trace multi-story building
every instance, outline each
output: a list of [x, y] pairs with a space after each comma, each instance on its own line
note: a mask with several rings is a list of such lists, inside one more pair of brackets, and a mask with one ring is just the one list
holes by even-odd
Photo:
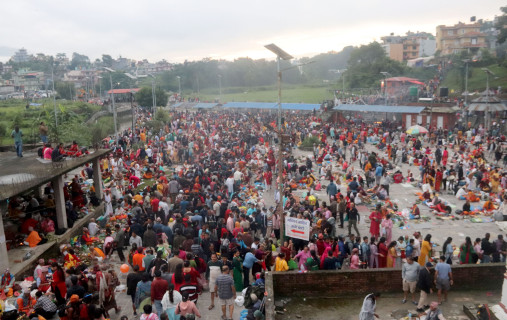
[[13, 83], [16, 91], [36, 91], [44, 87], [45, 82], [44, 73], [42, 72], [33, 71], [22, 69], [17, 72], [13, 74]]
[[12, 57], [12, 61], [17, 63], [30, 61], [31, 57], [28, 54], [26, 49], [22, 48], [16, 52]]
[[434, 54], [436, 46], [434, 37], [430, 34], [423, 32], [407, 32], [405, 36], [396, 36], [392, 34], [381, 38], [383, 42], [382, 44], [387, 56], [394, 60], [401, 61], [405, 61], [417, 58], [430, 56]]
[[441, 25], [437, 26], [436, 30], [437, 50], [441, 52], [442, 55], [447, 55], [460, 52], [462, 50], [477, 51], [481, 48], [487, 48], [486, 35], [480, 31], [481, 29], [481, 23], [473, 23], [467, 24], [460, 22], [452, 26], [447, 26]]

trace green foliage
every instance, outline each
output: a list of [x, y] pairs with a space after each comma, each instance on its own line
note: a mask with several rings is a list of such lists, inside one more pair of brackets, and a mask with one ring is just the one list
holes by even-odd
[[1, 142], [3, 137], [6, 136], [8, 130], [8, 126], [7, 123], [3, 122], [0, 122], [0, 142]]
[[70, 70], [73, 70], [81, 68], [86, 68], [90, 66], [90, 61], [88, 57], [89, 56], [79, 54], [79, 53], [74, 52], [72, 56], [72, 59], [70, 65]]
[[163, 122], [164, 124], [169, 122], [171, 119], [171, 118], [168, 112], [164, 110], [157, 110], [156, 117], [155, 115], [155, 120], [157, 120]]
[[135, 84], [132, 79], [131, 79], [122, 72], [113, 72], [110, 79], [109, 75], [107, 73], [103, 74], [103, 78], [101, 80], [102, 91], [107, 91], [111, 89], [111, 80], [112, 78], [112, 84], [115, 90], [116, 89], [123, 89], [132, 88], [136, 85]]
[[304, 149], [313, 148], [313, 145], [316, 144], [320, 144], [321, 141], [320, 140], [318, 136], [310, 136], [312, 137], [307, 137], [304, 139], [299, 147]]
[[102, 62], [103, 66], [107, 67], [112, 68], [113, 62], [113, 58], [110, 56], [112, 55], [104, 54], [102, 56]]
[[[448, 87], [451, 93], [453, 91], [457, 94], [463, 92], [465, 89], [465, 84], [464, 80], [465, 72], [464, 64], [456, 63], [453, 68], [448, 72], [441, 85], [443, 87]], [[470, 63], [469, 68], [468, 91], [473, 92], [477, 91], [480, 92], [486, 90], [486, 74], [477, 63]], [[489, 76], [489, 83], [491, 89], [500, 86], [504, 87], [507, 82], [507, 66], [497, 65], [499, 64], [492, 64], [494, 65], [485, 66], [495, 74], [495, 76]]]
[[[150, 87], [143, 87], [137, 92], [135, 97], [137, 102], [140, 106], [147, 107], [152, 107], [153, 105], [152, 88]], [[168, 97], [167, 93], [160, 88], [156, 88], [155, 92], [156, 96], [156, 102], [157, 106], [166, 106], [168, 101]]]
[[497, 22], [495, 26], [499, 33], [497, 36], [497, 40], [499, 44], [503, 44], [507, 39], [507, 27], [506, 29], [507, 23], [507, 6], [499, 8], [503, 13], [500, 17], [499, 15]]
[[151, 120], [153, 121], [148, 121], [146, 124], [146, 126], [152, 130], [154, 132], [159, 132], [160, 130], [160, 129], [164, 128], [165, 125], [164, 122], [163, 122], [159, 120]]
[[71, 82], [56, 82], [55, 85], [55, 90], [57, 91], [58, 97], [58, 98], [63, 99], [72, 100], [72, 98], [75, 92], [74, 84]]
[[356, 88], [379, 87], [381, 80], [385, 77], [379, 72], [387, 72], [392, 76], [398, 76], [407, 72], [407, 67], [400, 62], [391, 59], [386, 56], [383, 48], [377, 42], [373, 42], [367, 45], [363, 45], [351, 52], [350, 58], [348, 62], [348, 68], [345, 74], [345, 80], [348, 84], [350, 88]]

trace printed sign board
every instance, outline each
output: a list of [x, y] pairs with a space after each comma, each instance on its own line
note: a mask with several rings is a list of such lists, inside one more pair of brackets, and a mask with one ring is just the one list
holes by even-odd
[[299, 219], [291, 217], [285, 217], [285, 236], [304, 240], [308, 241], [310, 236], [310, 221], [303, 219]]

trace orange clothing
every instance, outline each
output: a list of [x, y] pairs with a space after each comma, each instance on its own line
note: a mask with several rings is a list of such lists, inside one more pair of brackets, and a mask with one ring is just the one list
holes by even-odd
[[28, 303], [28, 305], [24, 305], [24, 302], [22, 297], [20, 297], [16, 300], [18, 307], [18, 312], [27, 314], [30, 310], [31, 309], [32, 309], [36, 302], [36, 299], [30, 297]]
[[144, 259], [145, 255], [140, 253], [135, 253], [133, 256], [132, 260], [133, 266], [138, 265], [139, 267], [139, 271], [144, 271], [145, 269], [143, 266], [143, 257]]
[[96, 253], [97, 254], [104, 259], [106, 258], [106, 256], [102, 250], [98, 248], [94, 248], [94, 249]]
[[28, 242], [29, 246], [29, 247], [33, 247], [37, 246], [38, 243], [42, 240], [39, 235], [35, 230], [31, 231], [25, 241]]
[[470, 191], [467, 196], [468, 200], [471, 202], [479, 202], [480, 200], [480, 198], [475, 195], [472, 191]]
[[488, 201], [485, 202], [483, 208], [484, 210], [489, 211], [495, 210], [495, 208], [492, 202], [488, 200]]

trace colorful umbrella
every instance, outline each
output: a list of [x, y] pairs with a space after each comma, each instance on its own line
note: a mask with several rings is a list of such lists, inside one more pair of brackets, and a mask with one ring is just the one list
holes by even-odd
[[416, 126], [412, 126], [407, 129], [406, 133], [411, 135], [424, 134], [428, 133], [428, 130], [425, 128], [419, 125], [414, 125]]

